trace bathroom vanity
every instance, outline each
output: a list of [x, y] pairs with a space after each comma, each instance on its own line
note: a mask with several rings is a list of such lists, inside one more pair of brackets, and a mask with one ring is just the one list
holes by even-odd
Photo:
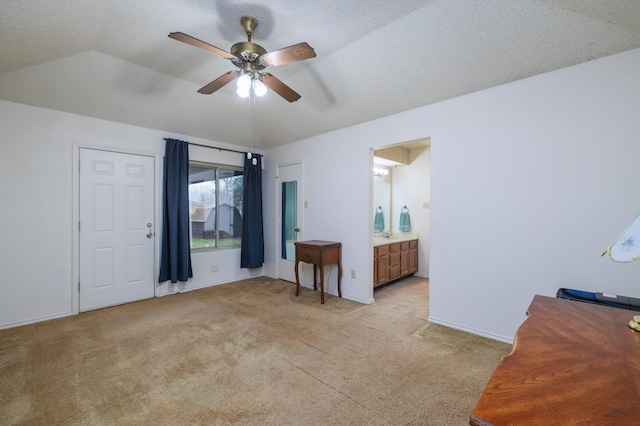
[[415, 236], [407, 237], [374, 238], [374, 275], [373, 284], [374, 288], [387, 284], [412, 275], [418, 271], [418, 240]]

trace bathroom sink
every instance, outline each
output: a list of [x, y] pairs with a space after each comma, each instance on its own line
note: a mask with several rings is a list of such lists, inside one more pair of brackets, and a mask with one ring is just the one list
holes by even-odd
[[405, 241], [418, 239], [418, 234], [411, 234], [405, 235], [401, 234], [399, 235], [392, 235], [386, 238], [384, 237], [374, 236], [373, 241], [373, 245], [375, 246], [392, 243], [400, 241]]

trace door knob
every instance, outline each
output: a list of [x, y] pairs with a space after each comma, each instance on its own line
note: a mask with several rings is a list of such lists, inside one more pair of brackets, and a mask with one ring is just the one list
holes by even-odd
[[151, 229], [152, 227], [152, 223], [147, 223], [148, 233], [147, 235], [146, 235], [149, 239], [153, 237], [153, 234]]
[[295, 228], [294, 231], [296, 232], [300, 232], [300, 228]]

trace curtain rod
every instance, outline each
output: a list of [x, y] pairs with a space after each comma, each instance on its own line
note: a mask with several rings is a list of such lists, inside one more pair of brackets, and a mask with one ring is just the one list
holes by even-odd
[[[191, 145], [212, 149], [216, 149], [216, 150], [232, 152], [242, 154], [244, 155], [246, 153], [243, 151], [241, 151], [224, 148], [214, 147], [190, 142], [186, 142], [190, 145]], [[170, 138], [164, 138], [165, 142], [166, 141]]]

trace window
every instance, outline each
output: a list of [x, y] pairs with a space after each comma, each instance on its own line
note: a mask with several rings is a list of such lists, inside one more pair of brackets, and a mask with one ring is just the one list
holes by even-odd
[[224, 247], [239, 247], [241, 243], [242, 225], [243, 173], [241, 169], [228, 166], [221, 166], [205, 163], [190, 162], [189, 173], [189, 186], [191, 249], [200, 251], [208, 249]]

